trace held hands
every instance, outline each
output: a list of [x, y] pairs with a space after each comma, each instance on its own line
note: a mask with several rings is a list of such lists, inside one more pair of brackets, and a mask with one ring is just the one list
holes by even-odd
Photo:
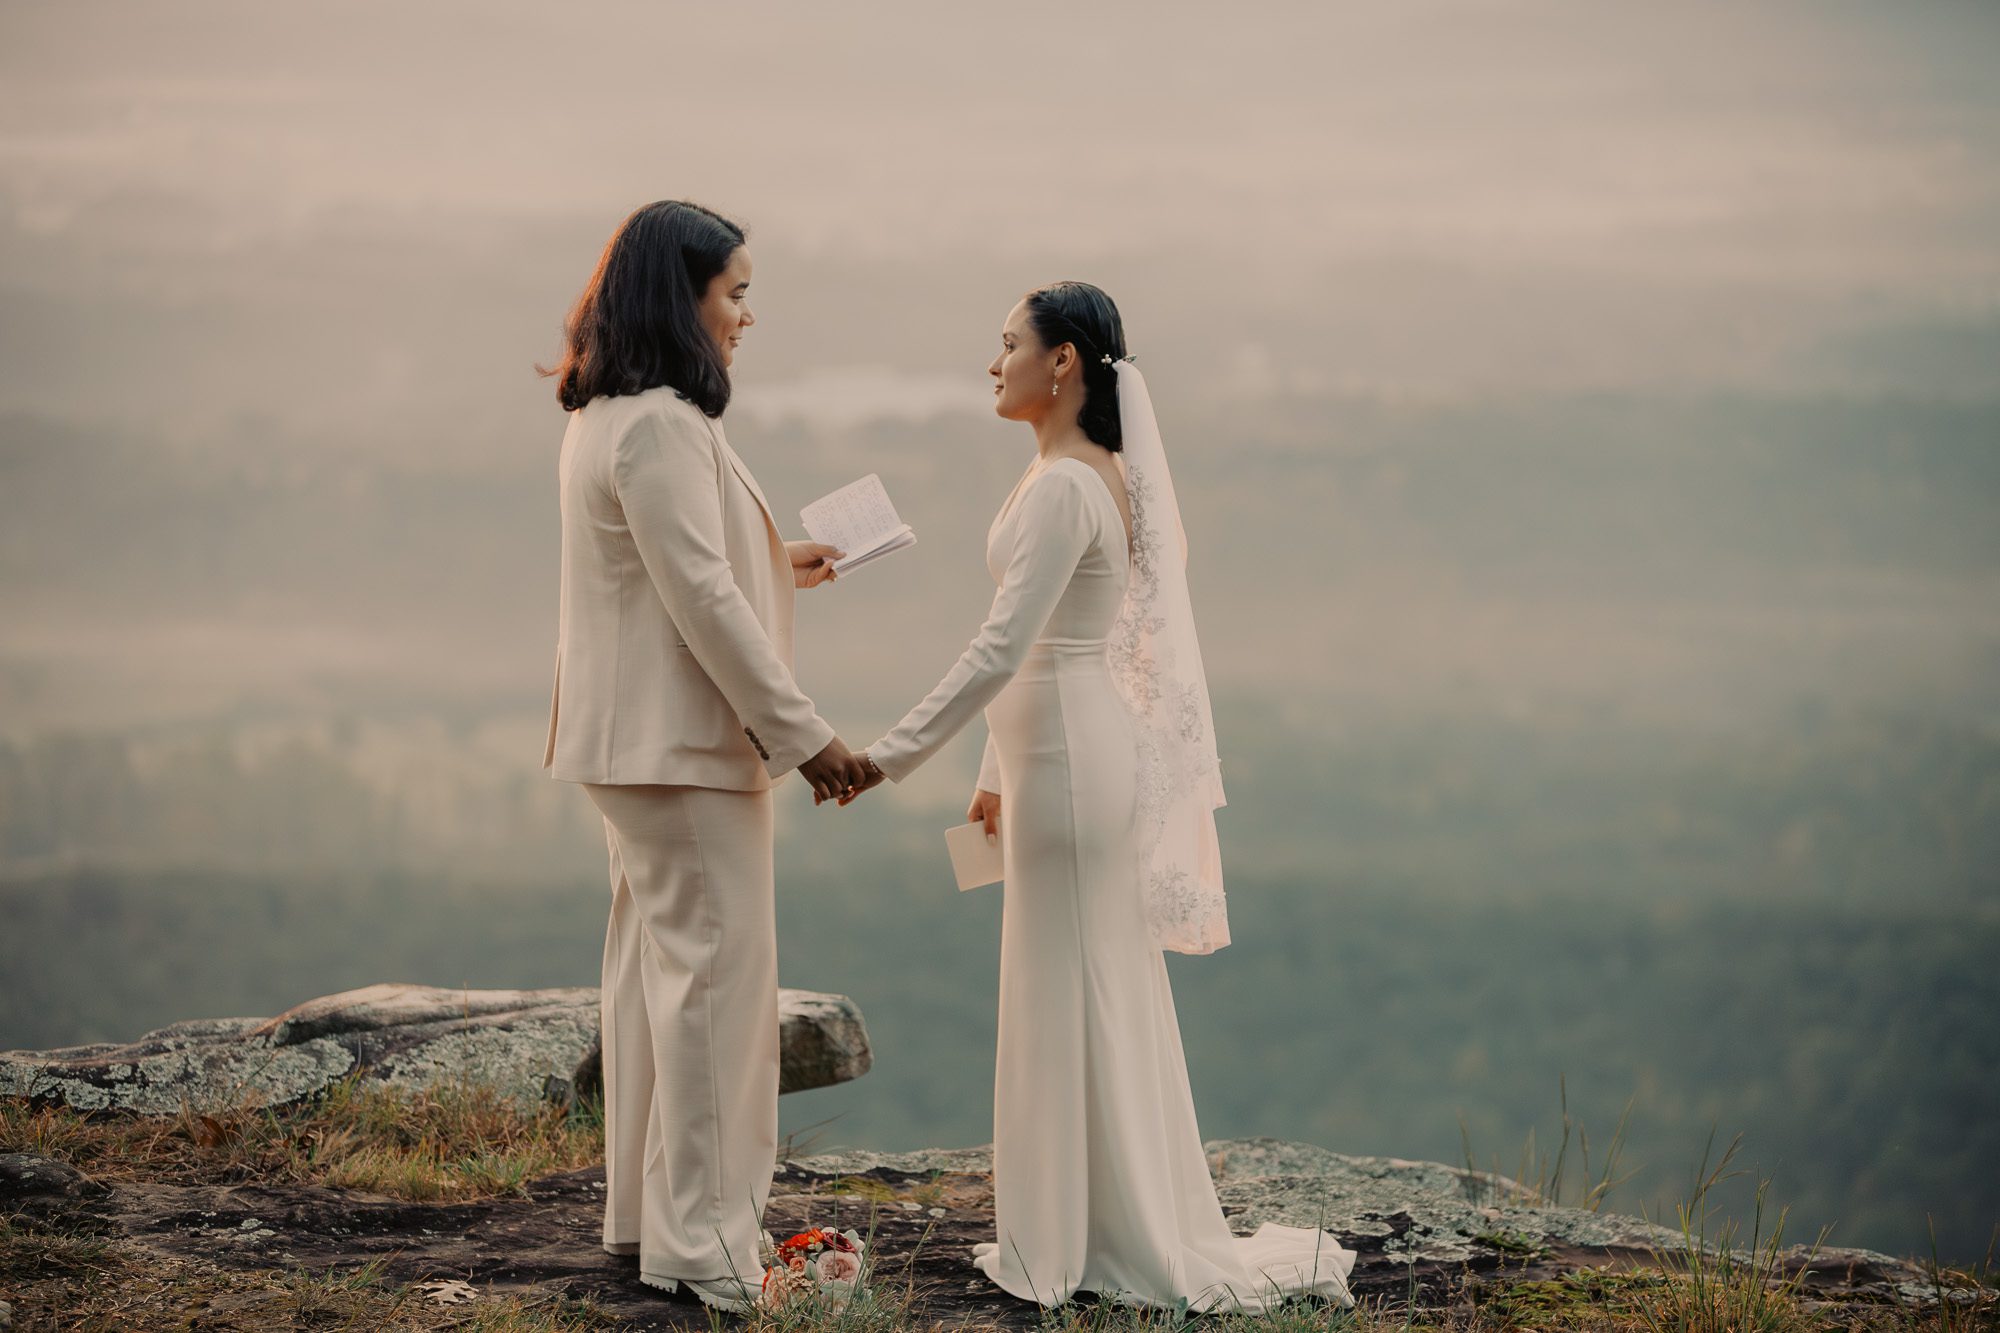
[[801, 589], [813, 588], [833, 581], [838, 577], [831, 562], [846, 555], [844, 551], [832, 546], [806, 540], [785, 542], [794, 576], [795, 587]]
[[864, 781], [838, 798], [837, 804], [843, 807], [856, 799], [862, 794], [886, 780], [887, 776], [864, 750], [857, 756], [867, 772]]
[[798, 770], [813, 788], [815, 806], [825, 800], [839, 798], [842, 805], [859, 790], [871, 785], [870, 776], [873, 769], [875, 782], [881, 780], [879, 771], [855, 757], [840, 738], [836, 737], [821, 751], [800, 765]]

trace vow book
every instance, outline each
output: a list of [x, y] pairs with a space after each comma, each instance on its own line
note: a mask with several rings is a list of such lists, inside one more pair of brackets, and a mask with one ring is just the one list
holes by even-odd
[[983, 820], [959, 823], [946, 831], [945, 838], [959, 889], [964, 891], [1004, 879], [1002, 845], [997, 841], [987, 842]]
[[812, 540], [846, 552], [845, 556], [832, 564], [835, 572], [839, 574], [916, 543], [912, 528], [901, 522], [878, 475], [872, 473], [806, 506], [800, 513], [805, 527]]

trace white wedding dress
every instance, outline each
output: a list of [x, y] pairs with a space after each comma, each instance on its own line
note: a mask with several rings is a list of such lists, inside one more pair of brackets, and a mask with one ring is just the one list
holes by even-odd
[[868, 754], [898, 781], [984, 709], [991, 732], [979, 785], [1001, 793], [1005, 871], [994, 1117], [995, 1241], [974, 1246], [975, 1265], [1007, 1292], [1051, 1306], [1082, 1290], [1137, 1304], [1255, 1312], [1303, 1292], [1351, 1304], [1346, 1280], [1356, 1257], [1322, 1229], [1266, 1224], [1248, 1238], [1232, 1235], [1222, 1214], [1202, 1148], [1163, 951], [1149, 929], [1136, 844], [1137, 732], [1111, 670], [1107, 642], [1132, 577], [1123, 518], [1101, 475], [1081, 459], [1061, 458], [1026, 472], [988, 530], [987, 567], [1000, 586], [987, 620], [950, 673]]

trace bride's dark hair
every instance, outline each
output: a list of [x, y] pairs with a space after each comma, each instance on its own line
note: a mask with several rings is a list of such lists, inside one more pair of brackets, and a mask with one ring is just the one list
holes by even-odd
[[700, 320], [700, 302], [711, 280], [724, 270], [747, 236], [744, 227], [697, 204], [668, 200], [648, 204], [633, 212], [615, 232], [567, 319], [565, 355], [555, 369], [536, 368], [540, 374], [558, 377], [558, 399], [564, 410], [577, 410], [599, 395], [630, 395], [663, 385], [672, 386], [710, 417], [720, 417], [731, 397], [731, 383], [720, 349]]
[[1113, 300], [1100, 288], [1085, 282], [1062, 281], [1034, 290], [1025, 297], [1028, 322], [1045, 347], [1053, 349], [1068, 341], [1076, 347], [1081, 365], [1085, 396], [1078, 423], [1089, 439], [1113, 452], [1122, 451], [1122, 432], [1118, 407], [1116, 370], [1103, 358], [1122, 359], [1127, 356], [1121, 318]]

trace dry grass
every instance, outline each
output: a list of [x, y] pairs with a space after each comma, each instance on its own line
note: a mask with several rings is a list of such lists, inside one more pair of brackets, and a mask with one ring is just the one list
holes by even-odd
[[578, 1333], [617, 1326], [591, 1303], [561, 1299], [484, 1298], [470, 1305], [442, 1306], [415, 1288], [383, 1281], [379, 1259], [350, 1268], [311, 1272], [276, 1269], [239, 1271], [175, 1259], [91, 1236], [30, 1226], [0, 1217], [0, 1290], [15, 1306], [15, 1333], [132, 1333], [136, 1330], [192, 1329], [264, 1333], [277, 1330], [395, 1330], [399, 1333], [463, 1330], [485, 1333]]
[[178, 1184], [306, 1183], [367, 1190], [415, 1201], [456, 1201], [515, 1192], [535, 1177], [600, 1161], [603, 1151], [601, 1103], [586, 1102], [569, 1111], [552, 1104], [529, 1113], [519, 1110], [491, 1088], [459, 1081], [412, 1094], [351, 1074], [313, 1102], [275, 1110], [247, 1104], [212, 1113], [186, 1109], [171, 1117], [30, 1107], [0, 1099], [0, 1151], [35, 1153], [61, 1160], [106, 1183], [144, 1179]]
[[[1486, 1168], [1478, 1164], [1465, 1120], [1459, 1118], [1467, 1195], [1475, 1203], [1569, 1206], [1600, 1212], [1613, 1190], [1632, 1177], [1616, 1174], [1636, 1096], [1627, 1102], [1595, 1173], [1591, 1161], [1591, 1144], [1587, 1129], [1570, 1112], [1567, 1104], [1566, 1075], [1559, 1075], [1560, 1139], [1554, 1156], [1537, 1148], [1535, 1132], [1531, 1126], [1511, 1175], [1506, 1174], [1497, 1155]], [[1580, 1167], [1580, 1181], [1565, 1177], [1574, 1164]], [[1574, 1184], [1574, 1198], [1565, 1199], [1565, 1184]], [[1580, 1164], [1571, 1160], [1572, 1143], [1580, 1156]]]
[[[61, 1160], [106, 1184], [156, 1181], [176, 1184], [307, 1183], [364, 1190], [415, 1201], [458, 1201], [510, 1193], [548, 1172], [585, 1167], [603, 1159], [601, 1105], [520, 1111], [490, 1088], [459, 1083], [412, 1094], [352, 1075], [311, 1103], [274, 1110], [250, 1103], [207, 1114], [187, 1109], [169, 1117], [31, 1107], [0, 1099], [0, 1152], [30, 1152]], [[46, 1329], [101, 1331], [147, 1329], [483, 1330], [492, 1333], [555, 1333], [617, 1326], [586, 1301], [486, 1297], [465, 1305], [441, 1305], [425, 1293], [384, 1281], [377, 1262], [328, 1272], [231, 1270], [179, 1261], [87, 1234], [0, 1217], [0, 1292], [16, 1306], [15, 1333]]]

